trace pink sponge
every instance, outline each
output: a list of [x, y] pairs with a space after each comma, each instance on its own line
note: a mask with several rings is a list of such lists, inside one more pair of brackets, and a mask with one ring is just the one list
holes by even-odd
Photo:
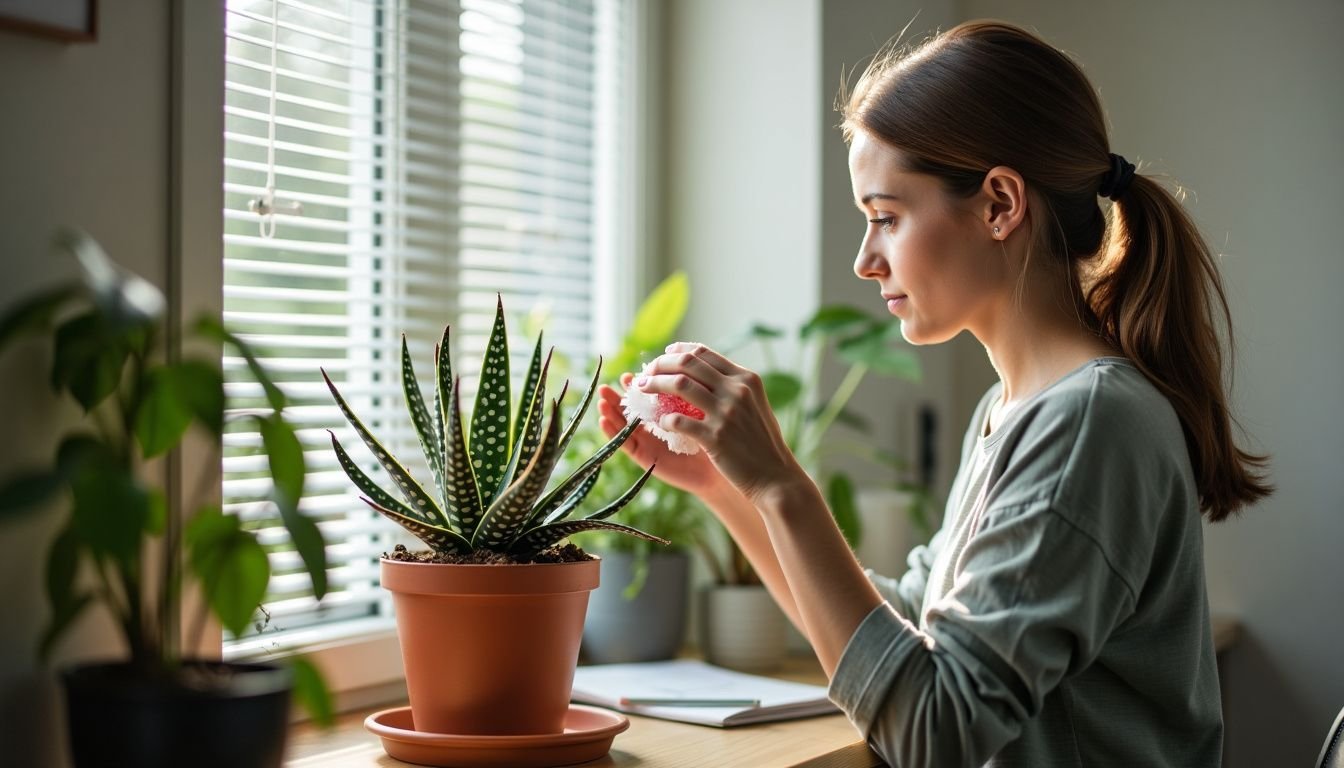
[[[662, 429], [659, 425], [660, 418], [672, 413], [684, 414], [694, 419], [703, 420], [705, 416], [703, 411], [677, 395], [645, 393], [632, 387], [627, 390], [622, 400], [623, 410], [627, 418], [641, 418], [648, 431], [665, 442], [674, 453], [687, 454], [696, 454], [699, 450], [699, 445], [691, 438]], [[643, 373], [647, 373], [647, 367]]]

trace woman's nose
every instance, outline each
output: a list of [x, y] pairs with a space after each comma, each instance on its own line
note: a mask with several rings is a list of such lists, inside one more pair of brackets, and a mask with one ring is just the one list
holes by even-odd
[[866, 236], [861, 244], [853, 266], [855, 274], [862, 279], [880, 279], [887, 274], [887, 265], [885, 259], [877, 250], [870, 247], [869, 240]]

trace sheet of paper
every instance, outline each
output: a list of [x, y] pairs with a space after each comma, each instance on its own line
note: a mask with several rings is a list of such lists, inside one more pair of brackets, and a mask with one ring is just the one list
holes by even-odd
[[[736, 672], [695, 660], [680, 659], [670, 661], [582, 666], [576, 670], [572, 698], [576, 701], [595, 704], [638, 714], [717, 726], [745, 724], [835, 712], [837, 708], [827, 699], [825, 687]], [[760, 707], [689, 707], [641, 705], [620, 706], [622, 698], [695, 699], [755, 699], [761, 702]]]

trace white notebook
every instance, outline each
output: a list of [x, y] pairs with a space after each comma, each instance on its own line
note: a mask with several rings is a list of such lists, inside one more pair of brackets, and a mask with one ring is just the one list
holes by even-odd
[[[606, 707], [633, 714], [721, 727], [740, 725], [834, 713], [840, 711], [828, 700], [825, 686], [804, 684], [732, 671], [696, 660], [680, 659], [668, 661], [580, 666], [576, 670], [572, 695], [573, 701]], [[680, 706], [673, 704], [644, 704], [626, 701], [630, 699], [683, 700], [698, 702], [697, 706]], [[759, 706], [743, 705], [713, 706], [713, 702], [726, 700], [759, 701]]]

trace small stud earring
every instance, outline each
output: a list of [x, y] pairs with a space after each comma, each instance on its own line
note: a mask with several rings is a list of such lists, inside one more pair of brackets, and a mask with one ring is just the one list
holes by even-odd
[[1001, 232], [1001, 228], [997, 226], [996, 225], [993, 229], [993, 233], [995, 237], [999, 236]]

